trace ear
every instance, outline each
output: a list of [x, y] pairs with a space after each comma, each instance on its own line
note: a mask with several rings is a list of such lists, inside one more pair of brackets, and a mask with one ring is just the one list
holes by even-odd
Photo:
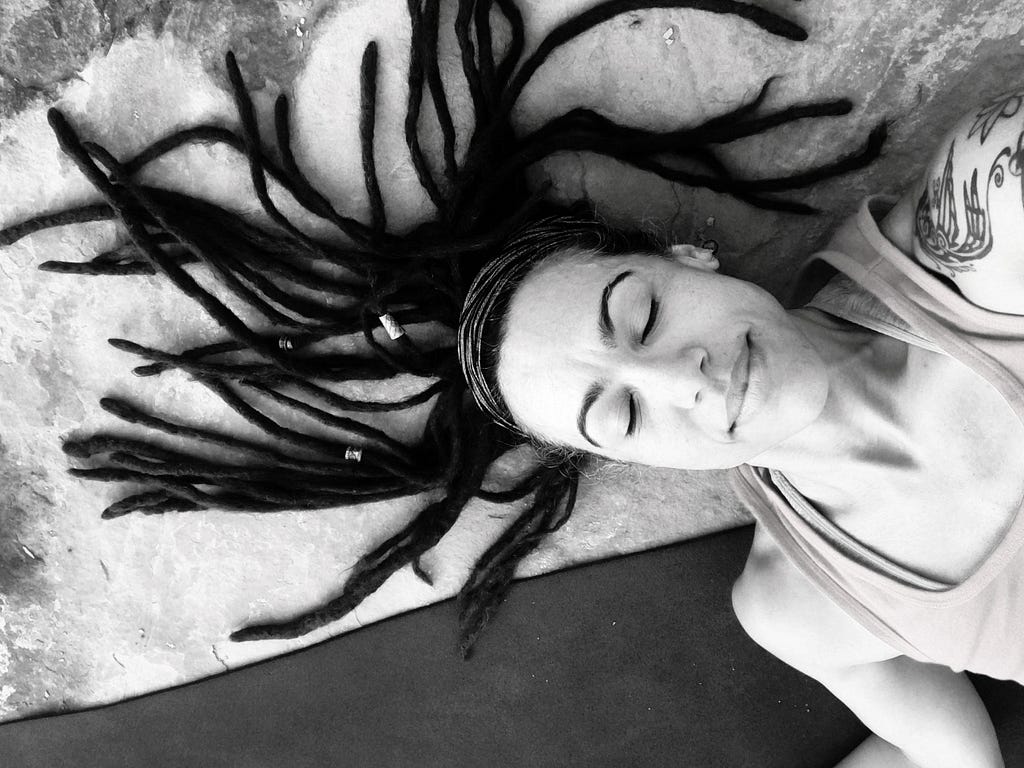
[[720, 263], [711, 250], [703, 248], [690, 244], [675, 244], [670, 247], [669, 252], [672, 258], [686, 266], [709, 271], [715, 271], [720, 267]]

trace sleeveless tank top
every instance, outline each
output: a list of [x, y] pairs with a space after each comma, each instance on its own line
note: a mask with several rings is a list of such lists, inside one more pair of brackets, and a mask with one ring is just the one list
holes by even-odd
[[[744, 465], [731, 471], [734, 488], [792, 563], [846, 613], [893, 648], [914, 659], [1024, 683], [1024, 517], [1024, 498], [1003, 536], [973, 573], [956, 585], [931, 580], [888, 560], [851, 537], [813, 507], [779, 472]], [[989, 311], [970, 302], [950, 283], [924, 268], [889, 242], [875, 223], [895, 202], [890, 198], [865, 199], [857, 213], [843, 224], [824, 251], [814, 254], [802, 268], [801, 276], [824, 263], [840, 272], [809, 304], [864, 327], [952, 356], [991, 384], [1024, 423], [1024, 317]]]

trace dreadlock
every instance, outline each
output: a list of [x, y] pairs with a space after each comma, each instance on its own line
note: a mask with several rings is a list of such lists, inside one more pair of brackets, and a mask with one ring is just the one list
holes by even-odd
[[[134, 373], [148, 377], [173, 368], [185, 371], [265, 436], [261, 443], [169, 420], [119, 398], [103, 398], [99, 405], [114, 417], [141, 428], [136, 438], [101, 433], [64, 442], [67, 454], [92, 465], [70, 471], [89, 480], [133, 483], [143, 488], [104, 509], [103, 518], [214, 509], [253, 513], [328, 508], [424, 494], [428, 501], [411, 523], [361, 558], [337, 597], [315, 610], [287, 621], [250, 626], [234, 632], [232, 640], [297, 637], [346, 615], [396, 571], [409, 563], [425, 579], [418, 559], [445, 535], [474, 496], [496, 504], [523, 503], [523, 510], [476, 564], [459, 595], [460, 651], [466, 655], [503, 600], [519, 561], [569, 518], [575, 502], [580, 472], [571, 460], [552, 467], [541, 462], [508, 488], [483, 488], [490, 464], [526, 439], [487, 418], [468, 395], [453, 345], [416, 343], [407, 329], [418, 325], [455, 330], [468, 284], [512, 232], [541, 213], [543, 190], [528, 190], [525, 169], [556, 151], [584, 151], [604, 155], [673, 182], [711, 189], [764, 209], [809, 214], [814, 208], [777, 194], [860, 168], [878, 156], [885, 137], [885, 124], [877, 126], [859, 149], [818, 167], [775, 178], [746, 179], [719, 157], [719, 146], [795, 121], [848, 114], [853, 104], [845, 99], [798, 104], [776, 111], [762, 110], [772, 79], [746, 104], [696, 126], [661, 132], [622, 125], [590, 109], [574, 108], [525, 135], [517, 134], [509, 116], [523, 90], [552, 53], [589, 30], [622, 14], [657, 8], [684, 8], [736, 17], [770, 35], [799, 42], [808, 36], [801, 26], [773, 12], [731, 0], [607, 0], [562, 22], [524, 57], [524, 23], [515, 0], [459, 0], [454, 30], [476, 121], [462, 159], [455, 154], [456, 133], [438, 64], [439, 0], [407, 0], [411, 32], [404, 139], [419, 183], [437, 209], [437, 218], [404, 235], [389, 234], [374, 154], [379, 56], [376, 42], [367, 44], [360, 65], [360, 150], [371, 215], [366, 223], [341, 213], [308, 181], [291, 150], [289, 103], [283, 94], [274, 105], [276, 154], [261, 145], [257, 116], [236, 60], [229, 52], [225, 63], [239, 121], [237, 130], [206, 124], [175, 132], [126, 160], [83, 138], [58, 109], [49, 110], [49, 121], [61, 148], [99, 192], [103, 202], [45, 214], [0, 230], [0, 246], [52, 227], [106, 220], [120, 221], [130, 241], [87, 262], [46, 261], [39, 269], [77, 275], [161, 275], [203, 308], [227, 335], [223, 341], [172, 353], [116, 338], [109, 343], [144, 360]], [[139, 171], [177, 147], [196, 144], [221, 144], [245, 155], [252, 186], [270, 225], [258, 225], [216, 204], [137, 181]], [[430, 403], [420, 439], [406, 444], [350, 415], [393, 413]], [[368, 400], [337, 393], [327, 385], [342, 382], [387, 382], [401, 373], [418, 377], [421, 390], [393, 400]], [[270, 180], [310, 214], [332, 224], [346, 246], [308, 236], [277, 208], [268, 191]], [[430, 98], [441, 129], [440, 172], [427, 162], [418, 123], [424, 98]], [[271, 331], [255, 329], [185, 269], [199, 264], [230, 295], [269, 324]], [[329, 437], [314, 437], [267, 415], [272, 412], [313, 419]], [[510, 35], [504, 51], [494, 50], [491, 15], [503, 16]], [[354, 336], [365, 341], [364, 353], [331, 353], [330, 342]], [[159, 434], [176, 436], [192, 448], [170, 450], [160, 443]], [[200, 451], [201, 445], [216, 447], [216, 462]]]

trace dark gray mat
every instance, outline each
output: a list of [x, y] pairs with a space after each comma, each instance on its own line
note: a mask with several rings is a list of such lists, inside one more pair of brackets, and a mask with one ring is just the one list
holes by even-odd
[[[413, 612], [299, 652], [221, 676], [113, 706], [68, 715], [17, 722], [0, 727], [0, 751], [5, 765], [33, 768], [141, 766], [148, 768], [327, 768], [579, 768], [711, 766], [813, 768], [831, 766], [864, 736], [863, 728], [823, 688], [767, 655], [746, 638], [730, 611], [729, 589], [742, 567], [752, 531], [748, 528], [520, 582], [468, 663], [454, 657], [454, 609], [450, 602]], [[1024, 687], [980, 681], [1000, 731], [1008, 765], [1024, 765]]]

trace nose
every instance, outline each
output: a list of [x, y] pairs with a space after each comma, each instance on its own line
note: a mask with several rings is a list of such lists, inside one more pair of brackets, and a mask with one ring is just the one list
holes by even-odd
[[663, 398], [677, 407], [691, 409], [697, 406], [705, 396], [722, 388], [719, 381], [711, 374], [708, 350], [701, 346], [691, 346], [683, 348], [652, 350], [646, 349], [632, 350], [620, 369], [624, 385], [637, 390], [649, 397]]

